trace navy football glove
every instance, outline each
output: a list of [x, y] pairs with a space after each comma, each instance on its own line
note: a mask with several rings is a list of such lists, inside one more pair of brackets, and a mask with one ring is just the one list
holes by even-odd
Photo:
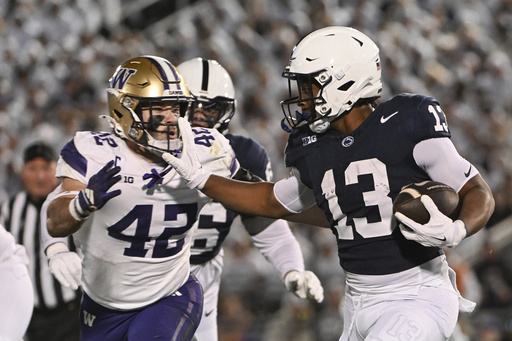
[[121, 190], [115, 190], [111, 192], [107, 191], [121, 179], [121, 175], [117, 175], [120, 171], [120, 167], [118, 166], [113, 167], [115, 161], [110, 161], [96, 174], [91, 177], [88, 183], [87, 188], [79, 192], [79, 193], [70, 203], [70, 213], [76, 220], [81, 221], [87, 219], [90, 214], [101, 208], [111, 199], [121, 194]]

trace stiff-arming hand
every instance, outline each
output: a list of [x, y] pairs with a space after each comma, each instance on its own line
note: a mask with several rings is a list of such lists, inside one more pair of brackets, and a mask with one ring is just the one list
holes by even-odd
[[62, 286], [76, 290], [80, 286], [81, 282], [82, 269], [81, 260], [77, 253], [69, 251], [67, 247], [64, 243], [56, 243], [51, 245], [47, 249], [47, 256], [49, 260], [49, 267], [51, 272], [60, 283]]
[[193, 189], [194, 188], [202, 189], [207, 180], [212, 173], [203, 170], [196, 154], [195, 147], [194, 136], [190, 125], [185, 118], [180, 117], [178, 120], [178, 124], [183, 144], [183, 150], [179, 159], [170, 153], [164, 153], [162, 156], [163, 160], [173, 167], [187, 183], [188, 187]]
[[115, 190], [111, 192], [107, 191], [121, 179], [121, 175], [117, 175], [120, 171], [120, 167], [118, 166], [113, 167], [115, 161], [110, 161], [96, 174], [91, 177], [88, 183], [87, 188], [79, 192], [79, 193], [70, 203], [70, 213], [76, 220], [80, 221], [84, 220], [93, 212], [101, 208], [111, 199], [121, 194], [121, 190]]
[[319, 303], [323, 302], [324, 297], [324, 290], [319, 279], [313, 272], [309, 271], [300, 272], [298, 271], [290, 271], [285, 275], [284, 281], [286, 288], [300, 298], [304, 299], [309, 298], [315, 299]]
[[452, 247], [457, 245], [467, 236], [467, 231], [463, 220], [453, 220], [442, 213], [439, 210], [431, 198], [423, 194], [420, 199], [430, 215], [430, 221], [422, 225], [407, 217], [399, 212], [395, 213], [396, 218], [401, 222], [400, 227], [401, 231], [405, 238], [415, 241], [427, 247]]

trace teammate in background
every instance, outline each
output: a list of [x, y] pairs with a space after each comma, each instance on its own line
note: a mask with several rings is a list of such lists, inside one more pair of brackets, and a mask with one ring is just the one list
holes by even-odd
[[11, 341], [15, 341], [22, 340], [25, 334], [31, 318], [34, 306], [33, 288], [28, 271], [27, 266], [29, 262], [24, 246], [16, 243], [14, 237], [0, 223], [0, 331], [0, 340]]
[[[180, 63], [177, 67], [184, 77], [190, 92], [196, 99], [195, 110], [187, 115], [192, 127], [217, 128], [229, 141], [241, 166], [261, 179], [271, 180], [271, 166], [265, 150], [254, 140], [243, 136], [233, 135], [227, 132], [230, 121], [235, 113], [236, 106], [234, 86], [228, 72], [217, 61], [197, 58]], [[217, 308], [223, 261], [222, 245], [230, 230], [234, 220], [239, 214], [223, 206], [217, 202], [209, 202], [201, 211], [197, 222], [198, 228], [194, 233], [191, 250], [192, 271], [202, 285], [204, 292], [204, 304], [203, 315], [195, 336], [198, 341], [218, 341], [217, 322]], [[304, 270], [304, 262], [301, 250], [286, 221], [256, 216], [247, 216], [241, 215], [242, 223], [250, 234], [254, 244], [280, 273], [287, 288], [301, 298], [314, 298], [318, 303], [323, 301], [323, 289], [319, 280], [313, 272]]]
[[57, 187], [59, 181], [55, 178], [57, 155], [53, 148], [44, 142], [35, 142], [24, 149], [22, 170], [20, 174], [24, 189], [3, 204], [0, 213], [0, 221], [5, 227], [14, 236], [17, 243], [24, 245], [29, 259], [29, 272], [34, 289], [34, 304], [32, 317], [27, 332], [26, 341], [58, 341], [67, 340], [71, 341], [79, 339], [78, 313], [81, 293], [77, 291], [63, 287], [52, 276], [41, 242], [41, 228], [45, 225], [44, 221], [42, 205], [49, 193]]
[[[475, 167], [459, 155], [450, 139], [450, 134], [444, 113], [436, 100], [427, 96], [408, 94], [398, 95], [377, 105], [382, 89], [379, 50], [373, 41], [361, 32], [347, 27], [326, 27], [309, 34], [296, 45], [282, 75], [289, 80], [290, 98], [281, 103], [285, 116], [283, 127], [291, 132], [285, 152], [285, 165], [292, 168], [289, 177], [274, 183], [244, 183], [213, 175], [201, 166], [194, 153], [190, 130], [186, 121], [180, 120], [180, 129], [184, 137], [184, 153], [179, 157], [164, 153], [163, 158], [180, 171], [191, 187], [197, 187], [209, 196], [240, 212], [277, 218], [287, 217], [317, 204], [330, 222], [338, 244], [340, 263], [346, 274], [346, 292], [344, 310], [344, 329], [340, 341], [409, 339], [435, 341], [448, 339], [456, 326], [459, 309], [469, 311], [475, 306], [462, 298], [451, 280], [454, 271], [448, 267], [442, 247], [452, 247], [484, 226], [494, 209], [494, 201], [490, 189]], [[427, 196], [420, 198], [431, 216], [429, 223], [420, 225], [401, 215], [393, 216], [392, 201], [404, 185], [429, 179], [446, 183], [458, 191], [462, 205], [458, 218], [453, 220], [442, 214]]]
[[[110, 80], [108, 90], [108, 105], [113, 132], [80, 132], [61, 150], [56, 176], [62, 179], [62, 190], [48, 206], [48, 232], [54, 237], [73, 235], [76, 244], [82, 253], [82, 285], [84, 292], [80, 312], [80, 335], [82, 341], [155, 340], [191, 340], [201, 317], [203, 302], [201, 286], [190, 272], [190, 244], [198, 212], [209, 199], [197, 190], [191, 190], [179, 175], [161, 159], [162, 153], [167, 152], [180, 155], [182, 147], [176, 122], [178, 117], [186, 115], [193, 101], [180, 73], [167, 59], [153, 56], [143, 56], [130, 59], [119, 66]], [[194, 136], [198, 145], [197, 156], [209, 171], [225, 176], [232, 176], [240, 169], [228, 141], [216, 130], [203, 129]]]

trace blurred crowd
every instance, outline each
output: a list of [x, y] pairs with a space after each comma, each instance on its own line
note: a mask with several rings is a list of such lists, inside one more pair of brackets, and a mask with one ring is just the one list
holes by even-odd
[[[22, 149], [35, 140], [45, 140], [59, 150], [77, 130], [108, 129], [108, 125], [97, 117], [107, 113], [104, 89], [116, 66], [126, 59], [143, 54], [153, 54], [168, 58], [175, 65], [194, 57], [216, 59], [229, 71], [235, 84], [238, 111], [230, 127], [231, 132], [253, 137], [265, 147], [272, 161], [275, 180], [286, 176], [282, 153], [288, 136], [280, 127], [282, 116], [279, 104], [287, 95], [287, 84], [281, 73], [294, 46], [300, 38], [314, 29], [331, 25], [352, 26], [365, 32], [380, 46], [384, 84], [383, 99], [405, 92], [426, 94], [438, 99], [447, 117], [453, 140], [461, 154], [477, 166], [493, 190], [497, 206], [485, 232], [478, 236], [480, 256], [470, 263], [453, 250], [449, 254], [460, 275], [461, 287], [479, 303], [476, 313], [462, 320], [459, 340], [510, 340], [512, 333], [512, 257], [506, 247], [499, 249], [486, 242], [486, 234], [511, 215], [512, 203], [512, 0], [278, 0], [197, 0], [193, 1], [115, 0], [2, 0], [0, 7], [0, 201], [19, 190], [19, 171]], [[278, 276], [252, 247], [242, 229], [232, 232], [226, 246], [226, 263], [220, 301], [219, 331], [221, 340], [337, 340], [341, 332], [340, 302], [343, 298], [343, 274], [337, 262], [336, 244], [331, 231], [292, 225], [301, 242], [308, 265], [318, 274], [326, 289], [326, 301], [318, 305], [296, 299], [286, 292]]]

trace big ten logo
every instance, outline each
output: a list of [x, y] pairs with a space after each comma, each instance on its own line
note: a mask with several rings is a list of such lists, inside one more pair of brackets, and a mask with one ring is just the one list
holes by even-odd
[[311, 135], [313, 136], [307, 136], [302, 138], [303, 146], [305, 146], [316, 142], [317, 140], [317, 136], [315, 135]]

